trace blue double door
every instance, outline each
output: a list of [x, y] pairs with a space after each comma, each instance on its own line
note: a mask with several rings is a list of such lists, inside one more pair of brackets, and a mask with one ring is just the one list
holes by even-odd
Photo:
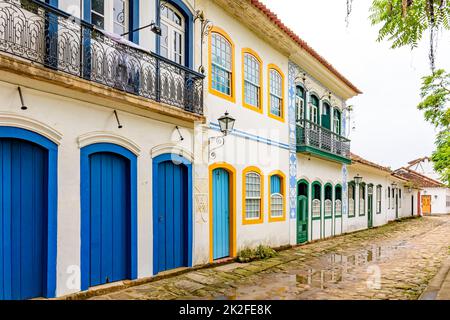
[[230, 248], [230, 238], [231, 240], [230, 231], [230, 174], [224, 169], [219, 168], [212, 171], [212, 177], [213, 217], [212, 223], [213, 225], [213, 240], [213, 259], [215, 260], [228, 257], [231, 255]]
[[189, 265], [188, 259], [190, 242], [188, 238], [189, 229], [189, 211], [188, 198], [190, 194], [188, 183], [189, 179], [188, 169], [185, 165], [176, 163], [170, 160], [157, 163], [157, 183], [154, 187], [156, 206], [155, 229], [155, 248], [156, 262], [154, 273], [181, 267], [185, 267]]
[[20, 139], [0, 138], [0, 299], [27, 299], [45, 296], [45, 291], [47, 268], [47, 253], [46, 246], [47, 240], [48, 186], [48, 151], [33, 143]]
[[90, 265], [89, 278], [89, 287], [131, 278], [131, 269], [131, 234], [130, 185], [130, 161], [118, 154], [107, 152], [100, 152], [90, 155], [89, 159], [90, 175], [89, 179], [90, 215], [90, 230], [83, 230], [90, 233], [89, 256]]

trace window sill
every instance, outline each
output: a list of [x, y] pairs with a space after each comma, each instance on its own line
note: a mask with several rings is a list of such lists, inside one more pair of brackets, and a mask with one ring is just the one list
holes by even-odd
[[280, 116], [282, 117], [274, 115], [269, 112], [268, 116], [270, 117], [268, 118], [271, 118], [281, 122], [284, 123], [285, 121], [284, 117]]
[[243, 107], [256, 112], [261, 114], [263, 113], [263, 109], [262, 107], [258, 107], [248, 104], [244, 102], [243, 105]]
[[209, 87], [209, 93], [213, 95], [223, 99], [231, 102], [234, 103], [236, 102], [235, 98], [232, 94], [231, 96], [223, 93], [214, 89], [211, 87]]
[[257, 219], [246, 219], [244, 218], [242, 222], [243, 225], [251, 225], [262, 224], [264, 221], [263, 217], [261, 214], [261, 218]]
[[286, 221], [286, 217], [285, 216], [281, 217], [270, 217], [269, 215], [269, 223], [279, 222], [283, 222]]

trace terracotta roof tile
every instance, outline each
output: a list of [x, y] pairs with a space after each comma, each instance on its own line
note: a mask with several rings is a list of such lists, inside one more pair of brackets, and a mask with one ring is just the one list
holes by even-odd
[[362, 92], [346, 78], [331, 65], [327, 60], [320, 55], [293, 31], [284, 24], [278, 17], [278, 16], [258, 0], [250, 0], [251, 4], [258, 9], [264, 13], [270, 20], [284, 32], [302, 48], [310, 54], [329, 70], [334, 74], [350, 88], [357, 93], [361, 94]]
[[380, 170], [385, 171], [389, 173], [392, 173], [392, 171], [390, 168], [386, 167], [380, 165], [365, 159], [353, 153], [350, 153], [350, 160], [351, 158], [352, 162], [356, 162], [372, 167]]
[[430, 178], [415, 171], [408, 168], [403, 167], [399, 169], [398, 169], [393, 173], [408, 180], [414, 184], [414, 185], [422, 188], [433, 187], [445, 187], [445, 185], [440, 182]]

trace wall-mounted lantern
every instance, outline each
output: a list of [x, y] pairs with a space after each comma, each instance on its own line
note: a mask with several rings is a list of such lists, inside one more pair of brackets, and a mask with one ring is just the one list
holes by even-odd
[[227, 136], [234, 128], [235, 120], [233, 117], [229, 116], [229, 114], [228, 112], [224, 112], [226, 113], [221, 117], [218, 120], [221, 132], [222, 132], [224, 136]]
[[396, 181], [395, 183], [394, 181], [391, 185], [393, 189], [396, 189], [397, 185]]
[[[225, 143], [225, 139], [224, 139], [229, 133], [233, 131], [235, 123], [235, 119], [234, 118], [230, 116], [228, 112], [224, 112], [226, 113], [218, 119], [220, 130], [222, 134], [223, 135], [209, 138], [209, 159], [215, 159], [216, 157], [216, 150], [223, 146]], [[211, 143], [214, 139], [216, 143], [216, 147], [212, 148], [211, 147]]]
[[362, 183], [363, 177], [359, 176], [359, 174], [357, 174], [354, 178], [355, 184], [358, 185], [361, 183]]

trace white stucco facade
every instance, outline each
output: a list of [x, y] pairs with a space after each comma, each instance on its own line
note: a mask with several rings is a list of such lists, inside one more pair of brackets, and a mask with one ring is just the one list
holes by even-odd
[[[156, 275], [155, 262], [159, 258], [155, 248], [161, 244], [155, 229], [171, 205], [167, 189], [162, 200], [156, 196], [155, 176], [170, 176], [165, 173], [155, 174], [154, 160], [163, 155], [173, 155], [187, 161], [193, 172], [182, 184], [192, 186], [186, 193], [186, 216], [182, 227], [188, 235], [183, 243], [188, 253], [179, 267], [190, 267], [233, 258], [244, 248], [254, 248], [260, 245], [278, 247], [323, 239], [341, 234], [383, 225], [395, 219], [418, 214], [418, 190], [408, 188], [405, 180], [393, 177], [389, 171], [358, 163], [351, 163], [350, 155], [331, 155], [333, 146], [327, 151], [316, 154], [299, 150], [296, 131], [295, 89], [298, 84], [306, 91], [304, 116], [311, 117], [310, 105], [312, 94], [319, 98], [318, 111], [319, 123], [327, 102], [332, 116], [328, 134], [347, 136], [348, 99], [359, 91], [329, 68], [312, 51], [306, 51], [261, 13], [248, 2], [228, 1], [234, 5], [225, 8], [220, 4], [226, 0], [173, 0], [168, 4], [175, 10], [186, 9], [177, 28], [189, 22], [193, 24], [184, 30], [186, 39], [191, 31], [194, 39], [185, 48], [186, 63], [172, 72], [177, 75], [159, 83], [155, 95], [142, 95], [143, 91], [153, 89], [152, 84], [138, 87], [141, 91], [125, 92], [116, 84], [92, 80], [90, 72], [81, 69], [68, 75], [67, 70], [56, 70], [66, 61], [59, 57], [58, 63], [49, 68], [41, 61], [30, 61], [18, 54], [0, 52], [0, 126], [25, 129], [41, 135], [57, 145], [56, 281], [56, 291], [47, 296], [62, 296], [86, 289], [81, 283], [83, 227], [81, 154], [83, 148], [97, 144], [111, 144], [125, 149], [136, 157], [136, 187], [136, 219], [136, 274], [134, 278], [144, 278]], [[212, 34], [218, 34], [230, 44], [230, 77], [230, 94], [220, 93], [212, 87]], [[259, 59], [259, 108], [252, 107], [245, 103], [244, 77], [245, 53]], [[172, 88], [183, 78], [185, 91], [192, 87], [190, 76], [202, 76], [195, 71], [204, 66], [205, 77], [201, 94], [203, 111], [197, 113], [187, 107], [188, 94], [173, 89], [167, 84], [173, 79]], [[356, 176], [360, 176], [365, 187], [364, 204], [368, 203], [369, 188], [373, 188], [373, 208], [371, 225], [367, 205], [360, 211], [359, 185], [355, 185], [355, 216], [348, 216], [348, 185]], [[214, 218], [220, 204], [226, 207], [225, 252], [216, 258], [214, 244], [216, 235]], [[135, 47], [146, 58], [158, 49], [157, 37], [148, 27], [139, 31], [138, 45], [123, 41], [122, 45]], [[307, 183], [307, 228], [305, 241], [299, 241], [298, 195], [301, 182]], [[139, 0], [138, 7], [139, 27], [158, 21], [156, 0]], [[450, 214], [450, 192], [446, 190], [423, 190], [440, 201], [432, 204], [433, 211]], [[108, 68], [108, 62], [98, 61], [96, 67], [112, 75], [115, 69], [130, 68], [114, 75], [130, 76], [136, 70], [122, 62], [130, 58], [125, 55], [114, 60], [117, 64]], [[59, 9], [79, 18], [85, 16], [78, 0], [59, 0]], [[217, 120], [227, 112], [235, 119], [234, 131], [223, 137]], [[144, 72], [171, 63], [159, 56], [157, 65], [138, 70], [139, 85], [148, 81]], [[271, 71], [280, 76], [280, 94], [272, 90]], [[215, 175], [227, 174], [226, 186], [219, 194]], [[179, 101], [158, 101], [161, 91], [175, 90], [171, 98]], [[271, 97], [280, 102], [280, 117], [271, 112]], [[313, 185], [320, 185], [320, 201], [313, 204]], [[198, 10], [212, 24], [202, 31]], [[156, 212], [155, 201], [169, 204]], [[259, 211], [256, 215], [249, 209], [256, 201]], [[90, 59], [80, 51], [77, 62]], [[22, 109], [18, 86], [22, 93], [26, 109]], [[334, 111], [339, 112], [339, 122], [334, 121]], [[280, 199], [282, 208], [271, 205]], [[446, 209], [441, 204], [443, 198], [448, 199]], [[377, 195], [377, 186], [381, 186], [381, 199]], [[258, 184], [246, 176], [257, 177]], [[340, 204], [336, 198], [340, 188]], [[186, 105], [177, 105], [181, 99]]]

